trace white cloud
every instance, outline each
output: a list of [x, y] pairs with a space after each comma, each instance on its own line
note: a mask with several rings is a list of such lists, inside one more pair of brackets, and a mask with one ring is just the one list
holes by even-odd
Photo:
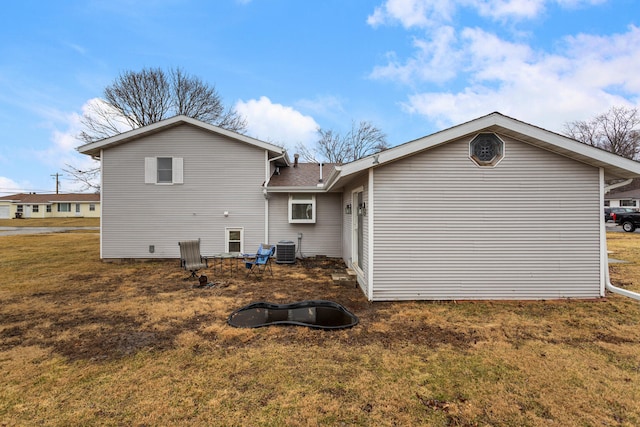
[[531, 19], [541, 14], [545, 9], [545, 4], [550, 2], [546, 0], [470, 0], [465, 3], [478, 11], [479, 15], [491, 18], [495, 20], [514, 19]]
[[27, 191], [33, 186], [28, 182], [24, 182], [20, 183], [6, 177], [0, 176], [0, 196], [9, 195]]
[[451, 0], [389, 0], [382, 6], [376, 7], [373, 14], [368, 17], [367, 23], [373, 27], [398, 22], [405, 28], [420, 27], [428, 27], [443, 21], [449, 21], [457, 3]]
[[[51, 133], [51, 144], [44, 150], [33, 151], [33, 155], [40, 163], [49, 167], [53, 170], [61, 171], [71, 166], [79, 170], [85, 170], [97, 167], [99, 163], [88, 156], [80, 154], [75, 149], [83, 142], [77, 138], [82, 129], [81, 115], [77, 113], [58, 113], [54, 115], [58, 118], [52, 126]], [[82, 185], [70, 181], [70, 178], [63, 173], [61, 181], [62, 191], [67, 192], [74, 192], [81, 191]], [[97, 102], [96, 99], [90, 99], [82, 107], [83, 112], [89, 111], [89, 107]]]
[[479, 15], [496, 21], [534, 19], [542, 14], [546, 9], [547, 5], [556, 4], [565, 8], [575, 8], [603, 3], [608, 0], [387, 0], [383, 5], [375, 8], [373, 14], [368, 17], [367, 23], [373, 27], [398, 23], [406, 28], [421, 28], [438, 27], [444, 23], [450, 23], [458, 9], [470, 9]]
[[413, 57], [407, 60], [403, 65], [394, 52], [388, 53], [389, 64], [382, 66], [376, 66], [369, 77], [376, 79], [389, 79], [409, 85], [416, 80], [442, 83], [456, 76], [456, 74], [462, 59], [456, 49], [457, 38], [453, 27], [444, 26], [429, 40], [414, 38], [413, 43], [416, 52]]
[[604, 111], [614, 105], [640, 106], [640, 73], [628, 73], [640, 69], [640, 58], [633, 49], [640, 44], [640, 29], [631, 26], [628, 32], [609, 36], [592, 36], [582, 35], [565, 39], [558, 53], [548, 53], [535, 51], [526, 45], [503, 41], [494, 35], [478, 29], [467, 29], [463, 31], [464, 44], [464, 56], [469, 60], [465, 87], [457, 92], [426, 92], [413, 94], [404, 105], [407, 111], [426, 116], [443, 126], [454, 124], [495, 111], [521, 118], [559, 132], [558, 125], [568, 121], [587, 118]]
[[[453, 22], [462, 8], [473, 11], [479, 16], [497, 21], [532, 19], [540, 15], [552, 4], [567, 8], [584, 7], [601, 3], [606, 0], [454, 0], [446, 2], [423, 0], [388, 0], [370, 15], [368, 22], [371, 26], [398, 24], [409, 30], [415, 29], [411, 55], [401, 58], [394, 52], [387, 54], [387, 63], [374, 68], [369, 77], [403, 84], [414, 90], [403, 105], [405, 111], [424, 116], [443, 127], [458, 123], [495, 111], [499, 111], [556, 130], [565, 122], [591, 117], [615, 105], [640, 106], [640, 71], [640, 56], [636, 53], [640, 42], [640, 28], [632, 26], [621, 34], [605, 35], [580, 34], [555, 41], [552, 52], [543, 50], [516, 39], [506, 39], [495, 30], [478, 27], [453, 28]], [[511, 27], [507, 34], [514, 34]]]
[[286, 148], [291, 152], [298, 143], [309, 144], [316, 140], [316, 130], [319, 126], [312, 117], [304, 115], [291, 107], [272, 103], [269, 98], [263, 96], [259, 98], [246, 101], [239, 100], [234, 107], [239, 113], [247, 119], [248, 125], [247, 133], [251, 136]]

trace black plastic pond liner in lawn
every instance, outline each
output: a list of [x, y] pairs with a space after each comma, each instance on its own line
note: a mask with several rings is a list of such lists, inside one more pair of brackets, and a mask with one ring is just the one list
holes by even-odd
[[340, 304], [331, 301], [321, 300], [312, 300], [286, 304], [275, 304], [267, 302], [258, 302], [250, 304], [235, 311], [228, 317], [228, 324], [235, 327], [244, 328], [253, 328], [274, 325], [291, 325], [304, 326], [317, 329], [340, 329], [353, 327], [358, 324], [359, 319]]

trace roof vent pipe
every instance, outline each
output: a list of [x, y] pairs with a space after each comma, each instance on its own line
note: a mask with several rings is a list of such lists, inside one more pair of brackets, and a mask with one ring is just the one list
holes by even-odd
[[322, 183], [323, 181], [323, 164], [324, 163], [320, 162], [320, 169], [319, 182]]
[[293, 167], [297, 167], [298, 166], [298, 162], [300, 155], [296, 153], [295, 155], [294, 153], [294, 163]]

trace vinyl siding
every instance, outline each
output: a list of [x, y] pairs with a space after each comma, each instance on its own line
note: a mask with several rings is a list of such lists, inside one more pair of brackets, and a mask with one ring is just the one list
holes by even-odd
[[[264, 150], [221, 136], [212, 134], [189, 125], [182, 125], [108, 149], [103, 153], [102, 220], [102, 258], [179, 258], [178, 241], [201, 238], [201, 252], [206, 255], [223, 252], [225, 248], [225, 227], [244, 227], [244, 250], [257, 247], [264, 237], [264, 199], [261, 188], [265, 172], [265, 154]], [[145, 184], [145, 158], [154, 156], [183, 158], [184, 183], [172, 185]], [[149, 253], [149, 245], [155, 245], [155, 253]], [[224, 211], [230, 212], [228, 218], [223, 215]]]
[[505, 143], [505, 158], [494, 168], [479, 168], [468, 159], [468, 140], [455, 141], [374, 170], [375, 205], [373, 209], [375, 229], [374, 236], [374, 281], [373, 300], [519, 299], [584, 298], [598, 297], [600, 292], [600, 231], [599, 174], [598, 169], [502, 136]]
[[288, 222], [288, 194], [271, 193], [269, 197], [269, 243], [274, 244], [282, 240], [289, 240], [294, 242], [298, 252], [298, 233], [303, 233], [302, 244], [302, 252], [304, 256], [323, 255], [339, 258], [342, 256], [341, 248], [342, 236], [342, 225], [340, 213], [341, 209], [342, 194], [334, 193], [316, 194], [316, 215], [317, 219], [315, 224], [292, 224]]

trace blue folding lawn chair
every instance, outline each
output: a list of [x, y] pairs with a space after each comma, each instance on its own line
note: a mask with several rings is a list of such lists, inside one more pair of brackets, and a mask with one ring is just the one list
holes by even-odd
[[274, 254], [276, 249], [275, 245], [265, 245], [261, 244], [256, 254], [254, 255], [250, 255], [244, 254], [245, 258], [244, 260], [246, 268], [248, 269], [247, 276], [253, 273], [257, 276], [262, 274], [264, 271], [268, 270], [273, 277], [273, 274], [270, 261]]

